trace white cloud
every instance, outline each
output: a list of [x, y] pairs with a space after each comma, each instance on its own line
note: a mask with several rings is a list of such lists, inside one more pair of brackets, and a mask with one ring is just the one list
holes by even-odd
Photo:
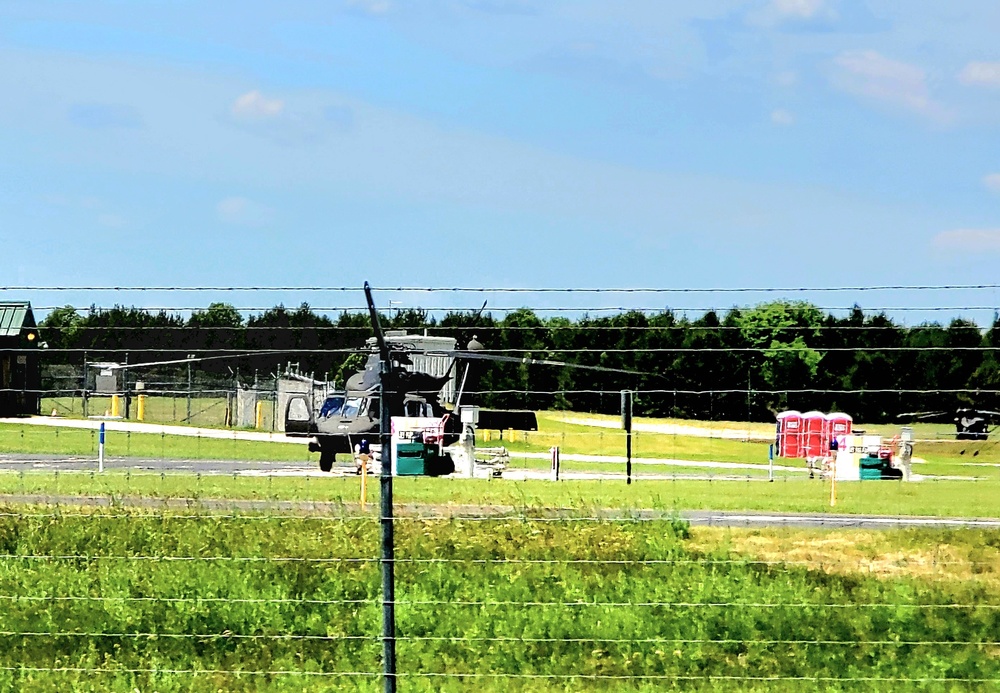
[[1000, 252], [1000, 229], [957, 229], [938, 233], [933, 240], [933, 244], [936, 248], [956, 252]]
[[1000, 193], [1000, 173], [992, 173], [983, 177], [982, 181], [985, 187], [991, 191]]
[[951, 120], [951, 114], [944, 106], [932, 99], [924, 70], [914, 65], [890, 59], [873, 50], [844, 51], [834, 59], [834, 67], [830, 80], [835, 88], [866, 100], [894, 108], [910, 111], [938, 121]]
[[229, 114], [224, 116], [222, 120], [241, 130], [285, 146], [312, 146], [330, 132], [348, 132], [353, 126], [353, 112], [348, 105], [341, 103], [318, 104], [315, 99], [303, 99], [301, 95], [293, 101], [295, 108], [281, 99], [268, 97], [256, 89], [240, 96], [231, 104]]
[[792, 113], [784, 109], [777, 109], [771, 112], [771, 120], [773, 124], [781, 126], [792, 126], [795, 122], [795, 115]]
[[353, 8], [357, 9], [369, 14], [379, 15], [386, 14], [391, 8], [391, 3], [387, 0], [348, 0], [348, 5]]
[[958, 76], [958, 80], [963, 84], [969, 86], [979, 86], [1000, 87], [1000, 62], [970, 62], [961, 70]]
[[232, 105], [231, 112], [234, 118], [246, 120], [264, 120], [276, 118], [284, 112], [284, 102], [279, 99], [267, 98], [256, 89], [238, 97]]
[[98, 215], [97, 220], [101, 226], [112, 229], [121, 229], [126, 227], [126, 220], [120, 215], [113, 213], [103, 213]]
[[749, 11], [746, 15], [746, 21], [751, 25], [767, 27], [775, 27], [784, 23], [829, 23], [838, 20], [838, 14], [830, 5], [829, 0], [770, 0], [769, 4]]
[[800, 19], [810, 19], [817, 16], [824, 8], [824, 0], [773, 0], [771, 4], [774, 11], [780, 15]]
[[773, 76], [773, 80], [776, 85], [780, 87], [787, 88], [793, 87], [797, 85], [799, 80], [798, 72], [788, 70], [790, 71], [783, 71]]
[[50, 194], [42, 196], [43, 201], [47, 204], [64, 210], [80, 221], [92, 220], [100, 226], [110, 229], [123, 229], [129, 226], [127, 218], [111, 208], [107, 202], [97, 197], [86, 195], [75, 195]]
[[243, 226], [261, 226], [270, 222], [273, 217], [273, 210], [265, 206], [244, 197], [233, 196], [222, 199], [216, 206], [217, 217], [224, 223]]

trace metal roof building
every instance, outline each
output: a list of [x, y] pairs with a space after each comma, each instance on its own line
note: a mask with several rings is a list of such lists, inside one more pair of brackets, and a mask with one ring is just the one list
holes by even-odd
[[25, 416], [39, 413], [40, 387], [39, 333], [29, 302], [0, 302], [0, 416]]

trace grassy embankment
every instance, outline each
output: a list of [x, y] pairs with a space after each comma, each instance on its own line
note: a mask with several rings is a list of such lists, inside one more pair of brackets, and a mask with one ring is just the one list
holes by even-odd
[[[1000, 681], [1000, 534], [993, 532], [812, 533], [691, 530], [676, 521], [605, 522], [510, 519], [485, 522], [401, 521], [397, 529], [398, 666], [404, 691], [500, 691], [661, 690], [667, 687], [696, 690], [981, 690]], [[374, 519], [191, 516], [119, 511], [0, 516], [0, 689], [62, 691], [373, 690], [380, 670], [378, 524]]]

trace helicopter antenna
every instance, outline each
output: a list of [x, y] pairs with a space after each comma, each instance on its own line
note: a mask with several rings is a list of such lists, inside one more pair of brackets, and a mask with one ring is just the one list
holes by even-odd
[[379, 349], [380, 357], [384, 363], [389, 363], [389, 350], [382, 331], [369, 284], [366, 280], [364, 284], [364, 290], [369, 311], [372, 326]]

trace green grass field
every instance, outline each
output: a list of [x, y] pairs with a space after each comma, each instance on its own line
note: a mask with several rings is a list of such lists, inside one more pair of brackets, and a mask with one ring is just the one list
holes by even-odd
[[[396, 531], [396, 599], [400, 691], [750, 690], [984, 690], [1000, 681], [1000, 534], [993, 532], [841, 532], [832, 544], [827, 533], [693, 530], [674, 520], [634, 522], [549, 521], [504, 518], [483, 522], [400, 520]], [[0, 686], [5, 690], [60, 691], [370, 691], [380, 687], [378, 524], [375, 519], [291, 518], [269, 515], [212, 516], [119, 510], [50, 512], [0, 513]]]
[[[1000, 517], [1000, 473], [994, 443], [923, 442], [917, 474], [975, 476], [976, 480], [841, 483], [832, 509], [829, 483], [789, 473], [770, 483], [762, 480], [767, 444], [642, 432], [635, 439], [637, 456], [757, 463], [742, 480], [701, 480], [527, 481], [405, 477], [395, 479], [398, 664], [401, 691], [799, 690], [994, 690], [1000, 679], [1000, 532], [975, 530], [811, 531], [688, 528], [675, 513], [691, 509]], [[357, 477], [71, 471], [0, 472], [0, 495], [34, 497], [40, 503], [0, 506], [0, 690], [75, 691], [370, 691], [381, 686], [377, 483], [370, 483], [367, 513], [360, 513]], [[316, 461], [302, 445], [117, 433], [108, 435], [108, 454], [125, 458]], [[622, 432], [563, 423], [559, 414], [542, 413], [540, 431], [503, 442], [514, 451], [542, 452], [557, 444], [565, 453], [623, 455]], [[96, 432], [7, 424], [0, 426], [0, 452], [96, 457]], [[202, 507], [196, 502], [218, 500], [327, 501], [313, 516], [272, 508], [257, 515], [231, 503]], [[605, 510], [662, 510], [667, 520], [589, 520]], [[477, 513], [479, 508], [501, 514], [475, 520], [424, 518], [425, 513]], [[685, 473], [713, 470], [636, 464], [636, 470]], [[158, 499], [190, 499], [187, 510], [155, 509]], [[608, 464], [564, 463], [565, 469], [609, 469]], [[107, 507], [79, 505], [81, 497], [103, 499]], [[152, 502], [155, 507], [129, 508], [125, 502]]]

